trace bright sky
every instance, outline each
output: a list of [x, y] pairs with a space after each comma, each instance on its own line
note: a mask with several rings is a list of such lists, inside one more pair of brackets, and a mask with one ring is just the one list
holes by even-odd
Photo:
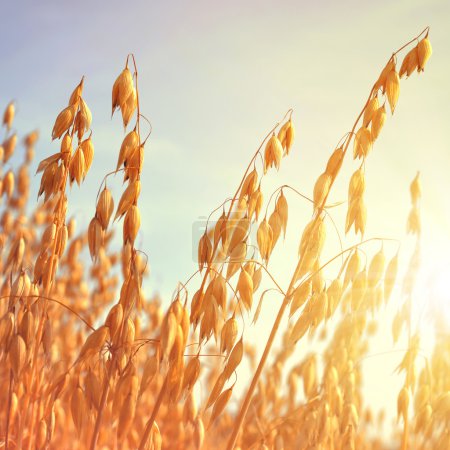
[[[91, 1], [66, 2], [44, 1], [5, 2], [2, 6], [2, 69], [0, 73], [0, 107], [15, 98], [18, 105], [16, 127], [22, 134], [37, 127], [42, 131], [36, 157], [37, 161], [59, 150], [50, 137], [54, 120], [82, 75], [86, 75], [84, 96], [93, 114], [94, 163], [83, 186], [72, 190], [69, 201], [81, 224], [87, 224], [94, 212], [94, 193], [105, 173], [114, 168], [123, 133], [118, 116], [110, 120], [111, 87], [129, 52], [135, 52], [139, 70], [141, 109], [152, 121], [153, 133], [146, 148], [141, 202], [142, 220], [141, 247], [149, 254], [152, 274], [145, 288], [160, 291], [167, 302], [178, 280], [185, 280], [194, 269], [192, 231], [199, 218], [206, 215], [234, 191], [250, 158], [266, 133], [292, 106], [298, 135], [291, 155], [283, 161], [280, 173], [271, 172], [265, 185], [266, 199], [273, 188], [286, 183], [311, 196], [314, 181], [340, 138], [350, 129], [372, 86], [391, 53], [429, 25], [433, 54], [425, 72], [401, 83], [400, 99], [394, 116], [389, 118], [366, 164], [368, 219], [368, 236], [404, 238], [406, 218], [409, 210], [409, 184], [417, 170], [421, 170], [424, 192], [422, 201], [424, 262], [427, 272], [447, 270], [450, 251], [450, 212], [448, 194], [450, 190], [448, 130], [450, 106], [449, 74], [450, 4], [447, 0], [355, 1], [176, 1], [157, 2]], [[287, 284], [301, 231], [310, 214], [310, 205], [289, 196], [290, 218], [286, 246], [278, 250], [272, 266], [283, 285]], [[329, 201], [346, 201], [348, 175], [357, 167], [349, 159]], [[398, 361], [398, 354], [384, 360], [388, 377]], [[334, 216], [342, 230], [345, 206]], [[377, 350], [384, 351], [391, 345], [389, 339], [377, 343]], [[411, 240], [405, 240], [405, 259], [412, 248]], [[121, 192], [119, 179], [113, 191], [117, 199]], [[386, 246], [388, 257], [395, 250]], [[354, 244], [352, 235], [345, 243]]]

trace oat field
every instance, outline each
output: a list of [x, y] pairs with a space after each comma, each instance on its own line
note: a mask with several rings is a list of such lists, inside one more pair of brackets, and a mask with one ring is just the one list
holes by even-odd
[[[432, 50], [428, 27], [396, 50], [384, 49], [389, 58], [378, 73], [367, 72], [367, 80], [374, 82], [356, 118], [346, 118], [350, 124], [307, 193], [285, 183], [271, 193], [264, 184], [301, 147], [302, 133], [293, 110], [274, 120], [273, 128], [262, 133], [260, 146], [235, 163], [243, 168], [242, 178], [235, 180], [236, 189], [209, 214], [205, 231], [197, 241], [198, 270], [175, 287], [173, 298], [146, 295], [145, 285], [152, 282], [148, 268], [152, 258], [138, 241], [144, 197], [140, 185], [147, 182], [143, 162], [152, 138], [152, 125], [140, 107], [141, 77], [134, 54], [124, 55], [124, 64], [117, 67], [111, 98], [112, 121], [123, 132], [93, 196], [88, 229], [77, 229], [76, 218], [67, 214], [72, 191], [88, 177], [95, 160], [96, 133], [84, 88], [90, 80], [83, 77], [77, 86], [67, 86], [67, 99], [61, 99], [52, 130], [15, 131], [16, 101], [7, 104], [2, 118], [0, 236], [0, 449], [10, 449], [168, 449], [383, 450], [397, 449], [448, 450], [450, 446], [450, 341], [436, 338], [432, 351], [423, 353], [420, 331], [410, 318], [415, 281], [421, 262], [421, 173], [411, 173], [409, 216], [391, 218], [405, 223], [416, 244], [405, 272], [399, 270], [400, 236], [375, 236], [365, 233], [371, 205], [365, 202], [365, 173], [384, 125], [395, 112], [403, 84], [411, 77], [425, 77]], [[391, 368], [403, 382], [396, 398], [387, 399], [398, 421], [393, 422], [367, 402], [362, 374], [370, 340], [380, 327], [395, 343], [403, 335], [409, 345], [398, 353], [398, 366]], [[270, 261], [275, 248], [282, 253], [287, 228], [298, 232], [298, 257], [290, 263], [289, 284], [279, 283], [279, 268]], [[346, 202], [330, 203], [329, 195], [346, 159], [353, 165]], [[251, 334], [268, 304], [277, 304], [278, 313], [263, 326], [257, 340]], [[60, 149], [37, 157], [37, 176], [31, 172], [37, 139]], [[290, 213], [300, 201], [310, 204], [309, 219], [295, 224]], [[397, 305], [388, 325], [377, 321], [381, 310], [393, 301]], [[332, 249], [326, 239], [333, 233], [352, 244]], [[332, 219], [337, 208], [346, 210], [345, 224]], [[31, 183], [39, 183], [38, 200], [30, 197]], [[316, 338], [325, 348], [320, 355], [310, 343]], [[19, 154], [22, 163], [16, 167], [8, 161]], [[120, 238], [120, 248], [111, 244]]]

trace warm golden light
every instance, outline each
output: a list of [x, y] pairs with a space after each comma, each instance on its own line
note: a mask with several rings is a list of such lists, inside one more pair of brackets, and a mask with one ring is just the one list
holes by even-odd
[[[448, 76], [442, 30], [431, 31], [417, 2], [374, 2], [354, 7], [329, 1], [326, 8], [313, 2], [178, 2], [110, 2], [107, 8], [94, 1], [85, 9], [82, 0], [71, 5], [31, 5], [16, 16], [14, 6], [4, 4], [2, 89], [0, 160], [0, 450], [360, 450], [450, 449], [450, 247], [441, 241], [450, 222], [439, 181], [448, 180], [447, 124], [442, 113]], [[446, 26], [444, 9], [430, 0], [435, 17]]]

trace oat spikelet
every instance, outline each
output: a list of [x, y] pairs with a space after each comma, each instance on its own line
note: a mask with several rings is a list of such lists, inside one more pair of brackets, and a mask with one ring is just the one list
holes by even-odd
[[379, 107], [379, 103], [377, 95], [375, 95], [369, 102], [364, 110], [363, 123], [364, 127], [368, 127], [372, 119], [375, 112], [376, 111], [377, 111]]
[[357, 159], [365, 158], [371, 150], [372, 146], [372, 138], [370, 130], [367, 127], [363, 126], [356, 133], [354, 140], [354, 159], [359, 158]]
[[227, 363], [224, 369], [223, 374], [227, 380], [234, 372], [241, 362], [244, 352], [244, 347], [242, 337], [236, 344], [230, 354], [228, 358]]
[[258, 229], [257, 234], [257, 240], [258, 246], [262, 259], [268, 262], [272, 248], [273, 234], [272, 228], [271, 228], [266, 219], [264, 219], [261, 223]]
[[137, 95], [135, 87], [133, 86], [132, 90], [126, 101], [121, 105], [123, 124], [124, 128], [126, 128], [137, 107]]
[[19, 333], [22, 337], [25, 343], [28, 348], [30, 347], [34, 340], [35, 335], [36, 331], [35, 322], [33, 314], [31, 310], [25, 311], [25, 313], [20, 323], [19, 328]]
[[397, 421], [402, 417], [405, 422], [407, 419], [408, 411], [410, 400], [410, 392], [408, 388], [407, 387], [403, 387], [400, 391], [398, 396], [397, 403]]
[[93, 160], [94, 154], [94, 148], [91, 137], [89, 137], [81, 142], [80, 146], [83, 153], [85, 166], [84, 168], [83, 177], [84, 178], [89, 170], [91, 166]]
[[173, 312], [169, 312], [166, 316], [163, 322], [161, 334], [161, 346], [164, 355], [169, 355], [171, 351], [174, 344], [178, 328], [177, 320]]
[[141, 381], [139, 396], [141, 396], [152, 381], [155, 376], [159, 370], [159, 361], [160, 359], [158, 353], [157, 353], [149, 358], [145, 364]]
[[313, 218], [306, 226], [302, 234], [299, 247], [299, 256], [303, 263], [303, 269], [304, 273], [310, 270], [319, 257], [325, 244], [326, 232], [326, 227], [322, 217]]
[[361, 233], [361, 236], [364, 236], [367, 218], [367, 210], [363, 196], [355, 198], [351, 202], [347, 213], [345, 233], [349, 233], [348, 232], [354, 224], [355, 234]]
[[424, 71], [424, 68], [428, 60], [431, 56], [432, 52], [432, 49], [431, 44], [428, 38], [429, 37], [426, 37], [420, 41], [417, 47], [418, 59], [418, 71]]
[[288, 219], [288, 204], [285, 196], [283, 192], [283, 190], [281, 190], [280, 195], [278, 199], [276, 204], [276, 208], [277, 214], [278, 214], [281, 221], [281, 225], [283, 232], [283, 236], [287, 235], [286, 234], [286, 231]]
[[7, 106], [4, 112], [3, 117], [3, 125], [6, 126], [7, 130], [11, 129], [15, 114], [15, 106], [14, 102], [11, 101]]
[[139, 208], [135, 205], [132, 205], [127, 212], [125, 216], [123, 227], [123, 239], [124, 243], [129, 242], [134, 245], [134, 242], [137, 236], [138, 232], [140, 228], [141, 221]]
[[72, 123], [74, 119], [77, 107], [78, 106], [73, 105], [67, 107], [59, 113], [55, 122], [52, 132], [52, 140], [59, 138], [68, 130]]
[[228, 279], [232, 277], [237, 271], [241, 265], [245, 258], [247, 253], [247, 246], [245, 242], [241, 242], [235, 246], [231, 253], [227, 270], [226, 278]]
[[212, 255], [212, 245], [206, 232], [205, 232], [201, 238], [199, 242], [198, 249], [198, 263], [200, 271], [210, 262]]
[[258, 180], [258, 174], [255, 168], [254, 170], [249, 173], [246, 177], [242, 185], [239, 198], [242, 199], [246, 195], [249, 199], [256, 189]]
[[400, 87], [399, 76], [395, 69], [392, 69], [389, 73], [386, 80], [386, 93], [392, 114], [393, 114], [397, 103], [400, 91]]
[[86, 399], [85, 401], [84, 392], [79, 385], [75, 390], [71, 398], [71, 412], [73, 421], [78, 434], [81, 434], [83, 427], [84, 422], [86, 417], [85, 418], [85, 413], [87, 408]]
[[135, 412], [136, 405], [136, 401], [134, 397], [131, 392], [127, 396], [122, 407], [120, 412], [118, 425], [117, 430], [117, 438], [120, 443], [127, 435], [133, 421]]
[[416, 46], [408, 52], [405, 56], [400, 69], [399, 73], [399, 77], [401, 78], [406, 74], [408, 78], [418, 67], [419, 62], [418, 57], [418, 47]]
[[90, 254], [92, 259], [95, 260], [99, 253], [99, 251], [103, 244], [103, 238], [104, 234], [99, 220], [95, 216], [91, 221], [88, 227], [88, 241]]
[[270, 167], [275, 167], [279, 170], [281, 160], [283, 155], [283, 148], [281, 143], [274, 132], [267, 143], [265, 148], [264, 159], [264, 172], [265, 174]]
[[223, 245], [227, 240], [227, 220], [225, 212], [224, 211], [216, 223], [214, 229], [214, 246], [217, 246], [220, 241], [221, 241]]
[[325, 173], [329, 174], [332, 179], [335, 179], [340, 170], [341, 167], [343, 162], [344, 156], [344, 152], [342, 147], [339, 147], [333, 152], [328, 161], [326, 166]]
[[15, 316], [11, 312], [7, 312], [0, 320], [0, 349], [3, 345], [5, 348], [9, 347], [9, 343], [14, 329], [15, 321]]
[[137, 181], [130, 182], [122, 195], [117, 208], [114, 220], [116, 220], [124, 215], [132, 205], [136, 203], [140, 193], [141, 187], [140, 180], [135, 180]]
[[139, 136], [136, 131], [137, 130], [133, 130], [127, 134], [124, 139], [121, 145], [116, 170], [118, 170], [127, 159], [129, 159], [139, 146]]
[[243, 268], [240, 273], [237, 285], [237, 290], [244, 305], [247, 310], [251, 309], [253, 301], [253, 280], [249, 273]]
[[109, 329], [105, 326], [101, 326], [96, 330], [89, 335], [80, 351], [79, 359], [83, 359], [88, 357], [100, 351], [105, 343], [109, 333]]
[[228, 248], [228, 253], [232, 252], [235, 247], [240, 243], [246, 240], [250, 225], [249, 219], [245, 216], [236, 223]]
[[378, 137], [385, 122], [386, 118], [386, 111], [384, 103], [383, 105], [378, 108], [374, 113], [372, 118], [371, 133], [371, 137], [374, 142]]
[[374, 86], [375, 90], [381, 89], [383, 94], [385, 93], [386, 89], [386, 85], [388, 74], [393, 70], [395, 70], [395, 65], [394, 58], [392, 57], [382, 71], [377, 81]]
[[277, 136], [282, 146], [285, 155], [288, 155], [292, 146], [295, 136], [295, 130], [291, 119], [285, 123], [280, 129]]
[[14, 375], [15, 379], [18, 380], [20, 379], [21, 372], [25, 364], [27, 356], [27, 351], [26, 344], [23, 338], [18, 333], [12, 338], [9, 350], [9, 358]]
[[75, 180], [79, 186], [84, 177], [86, 168], [85, 159], [84, 154], [81, 148], [82, 147], [78, 147], [73, 156], [71, 160], [69, 171], [70, 175], [70, 180], [72, 184]]
[[320, 175], [316, 181], [313, 192], [313, 196], [314, 206], [316, 210], [324, 206], [323, 204], [328, 195], [332, 180], [331, 176], [326, 172], [325, 172]]
[[369, 266], [368, 273], [368, 279], [369, 287], [374, 287], [378, 284], [382, 277], [384, 273], [385, 267], [385, 256], [382, 247], [374, 256], [371, 261]]
[[362, 260], [360, 255], [360, 251], [357, 249], [355, 249], [350, 258], [348, 262], [344, 278], [344, 288], [351, 282], [353, 281], [356, 274], [360, 272], [362, 265]]
[[79, 102], [80, 98], [82, 94], [84, 83], [84, 77], [83, 77], [72, 93], [69, 99], [69, 106], [77, 106]]
[[225, 322], [221, 332], [221, 338], [220, 349], [221, 353], [225, 353], [228, 354], [233, 347], [237, 337], [238, 331], [238, 326], [237, 321], [234, 316]]
[[422, 187], [420, 177], [420, 172], [417, 172], [417, 173], [410, 186], [410, 188], [411, 200], [414, 205], [417, 205], [422, 195]]
[[226, 378], [223, 372], [218, 377], [210, 393], [205, 409], [207, 409], [212, 405], [213, 405], [221, 393], [226, 381]]
[[289, 343], [294, 344], [304, 336], [310, 327], [311, 319], [308, 312], [303, 312], [297, 320], [289, 336]]
[[105, 321], [105, 326], [109, 328], [109, 333], [112, 341], [114, 341], [116, 336], [118, 333], [122, 324], [123, 318], [123, 309], [122, 304], [118, 303], [111, 308]]
[[327, 289], [328, 305], [328, 310], [327, 317], [329, 318], [333, 316], [340, 301], [342, 296], [343, 288], [343, 283], [339, 278], [335, 278], [331, 283]]
[[124, 105], [133, 90], [133, 82], [132, 75], [127, 66], [117, 78], [113, 85], [112, 92], [112, 115], [116, 108], [120, 106], [122, 109], [122, 105]]
[[309, 280], [300, 284], [294, 291], [292, 300], [290, 306], [290, 317], [300, 308], [301, 308], [311, 295], [312, 291], [312, 284]]
[[98, 410], [101, 402], [101, 394], [102, 390], [100, 382], [95, 373], [89, 370], [85, 380], [85, 387], [86, 397], [88, 398], [89, 402], [94, 408]]
[[3, 161], [4, 163], [8, 162], [15, 150], [17, 143], [17, 134], [15, 133], [8, 138], [3, 142], [3, 152], [4, 150]]
[[110, 190], [105, 187], [100, 194], [96, 208], [96, 213], [99, 221], [103, 229], [105, 230], [108, 228], [109, 222], [113, 212], [114, 208], [114, 201]]
[[11, 198], [14, 191], [15, 181], [14, 173], [10, 170], [5, 174], [3, 181], [1, 192], [2, 195], [7, 195], [5, 196], [9, 199]]
[[183, 379], [183, 389], [191, 391], [197, 381], [200, 374], [200, 361], [198, 356], [191, 359], [186, 366]]
[[232, 389], [232, 387], [222, 392], [214, 404], [213, 410], [210, 419], [210, 421], [208, 426], [208, 430], [220, 414], [221, 414], [229, 400], [232, 394], [233, 387]]

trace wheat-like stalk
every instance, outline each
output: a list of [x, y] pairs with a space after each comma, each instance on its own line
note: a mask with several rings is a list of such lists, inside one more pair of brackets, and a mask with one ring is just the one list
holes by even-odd
[[[0, 148], [2, 213], [0, 219], [0, 449], [156, 449], [164, 448], [193, 449], [389, 449], [392, 445], [377, 438], [383, 422], [366, 402], [361, 374], [370, 338], [376, 333], [379, 310], [393, 295], [398, 269], [398, 240], [366, 236], [367, 215], [365, 169], [388, 115], [393, 114], [399, 98], [401, 78], [423, 71], [432, 52], [427, 29], [391, 55], [353, 125], [330, 155], [308, 196], [286, 183], [270, 194], [264, 186], [273, 169], [282, 170], [284, 159], [295, 151], [296, 135], [292, 109], [264, 137], [249, 162], [234, 192], [209, 215], [205, 230], [198, 242], [198, 270], [177, 286], [167, 308], [158, 296], [147, 298], [142, 288], [148, 269], [148, 256], [136, 245], [141, 224], [140, 199], [145, 146], [152, 126], [140, 110], [138, 72], [134, 55], [129, 55], [112, 88], [112, 115], [119, 110], [125, 135], [117, 147], [117, 163], [106, 173], [93, 200], [93, 216], [86, 230], [76, 231], [76, 219], [69, 215], [68, 187], [83, 182], [94, 160], [90, 110], [83, 96], [84, 76], [71, 94], [67, 105], [58, 113], [50, 138], [59, 141], [59, 150], [38, 163], [40, 182], [37, 207], [28, 206], [30, 187], [29, 169], [39, 133], [31, 132], [20, 142], [14, 128], [15, 102], [8, 103], [3, 116], [4, 140]], [[450, 449], [450, 340], [439, 337], [431, 354], [424, 355], [411, 317], [413, 290], [420, 262], [420, 179], [418, 173], [410, 187], [412, 206], [406, 230], [416, 236], [416, 246], [403, 281], [400, 306], [391, 323], [394, 342], [406, 327], [409, 342], [397, 370], [406, 376], [397, 399], [398, 422], [392, 440], [403, 448]], [[309, 203], [313, 212], [300, 235], [297, 260], [293, 261], [288, 286], [282, 287], [271, 258], [292, 226], [291, 211], [297, 198]], [[354, 232], [356, 241], [344, 247], [339, 225], [334, 222], [331, 211], [342, 204], [329, 204], [328, 199], [350, 148], [356, 165], [349, 180], [345, 235]], [[251, 342], [248, 331], [258, 320], [269, 299], [280, 304], [271, 329], [257, 342]], [[324, 259], [329, 230], [336, 231], [342, 246], [332, 258]], [[22, 144], [26, 159], [17, 169], [2, 170]], [[236, 384], [246, 363], [252, 372], [249, 387], [240, 394]], [[307, 338], [323, 341], [323, 354], [308, 347]], [[122, 244], [118, 247], [113, 235], [121, 221]], [[404, 49], [408, 49], [399, 70], [397, 60]], [[299, 359], [292, 358], [298, 345], [304, 350]], [[261, 357], [256, 359], [257, 347], [264, 347]], [[256, 246], [250, 243], [250, 234], [256, 234]], [[289, 313], [286, 329], [282, 328], [287, 309]], [[116, 178], [123, 176], [124, 186], [119, 187]], [[87, 265], [85, 252], [89, 253], [93, 262]]]

